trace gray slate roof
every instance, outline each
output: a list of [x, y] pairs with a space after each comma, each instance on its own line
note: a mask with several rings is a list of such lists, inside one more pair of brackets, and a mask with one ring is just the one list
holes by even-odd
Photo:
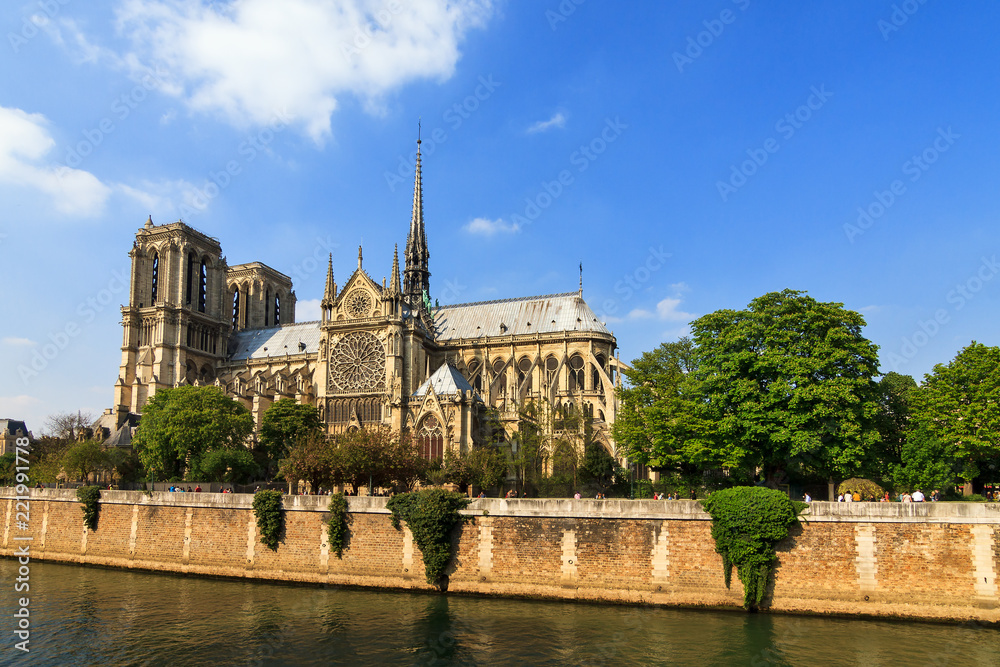
[[[228, 359], [235, 360], [260, 359], [305, 353], [312, 354], [318, 353], [320, 337], [320, 321], [311, 321], [258, 329], [246, 329], [236, 332], [232, 339], [236, 347]], [[300, 343], [305, 343], [305, 350], [300, 349]]]
[[578, 292], [569, 292], [542, 296], [516, 298], [443, 306], [435, 311], [435, 324], [438, 340], [453, 340], [461, 338], [477, 338], [485, 336], [505, 336], [538, 333], [585, 332], [611, 334], [610, 330], [600, 321]]
[[8, 419], [0, 419], [0, 433], [7, 433], [12, 436], [16, 435], [17, 431], [20, 430], [27, 436], [29, 432], [24, 421]]
[[425, 396], [432, 385], [436, 395], [452, 395], [462, 391], [474, 391], [472, 386], [456, 368], [447, 362], [440, 367], [414, 392], [413, 396]]

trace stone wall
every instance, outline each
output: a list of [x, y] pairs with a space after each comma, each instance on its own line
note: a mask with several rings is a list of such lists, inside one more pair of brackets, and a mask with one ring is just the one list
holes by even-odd
[[[10, 556], [27, 543], [33, 559], [196, 574], [401, 589], [428, 589], [419, 552], [408, 529], [394, 530], [383, 498], [349, 498], [349, 539], [342, 559], [331, 553], [326, 539], [327, 497], [287, 496], [284, 538], [275, 552], [262, 545], [248, 494], [103, 492], [98, 531], [85, 530], [75, 491], [47, 489], [32, 490], [27, 531], [17, 526], [14, 492], [0, 488], [4, 524], [0, 556]], [[533, 499], [476, 499], [455, 538], [455, 557], [449, 572], [449, 592], [688, 606], [741, 607], [743, 593], [735, 573], [728, 591], [710, 533], [710, 517], [693, 501], [618, 501]], [[807, 520], [782, 543], [768, 606], [774, 611], [1000, 622], [997, 575], [1000, 570], [1000, 504], [942, 503], [903, 504], [814, 502]]]

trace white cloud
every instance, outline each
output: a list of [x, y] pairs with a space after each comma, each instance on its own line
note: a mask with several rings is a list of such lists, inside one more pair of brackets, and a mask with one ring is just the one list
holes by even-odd
[[501, 219], [492, 220], [485, 218], [476, 218], [465, 225], [463, 229], [469, 233], [481, 235], [489, 237], [499, 233], [504, 234], [514, 234], [520, 232], [520, 225], [516, 223], [508, 223]]
[[385, 94], [413, 80], [450, 78], [460, 56], [459, 43], [470, 28], [482, 26], [492, 13], [492, 0], [437, 0], [417, 3], [400, 0], [250, 0], [205, 3], [192, 0], [124, 0], [117, 11], [119, 31], [131, 37], [134, 51], [125, 57], [149, 63], [168, 72], [175, 91], [195, 111], [219, 113], [238, 127], [270, 123], [280, 111], [320, 144], [330, 135], [330, 117], [344, 94], [357, 96], [369, 111], [380, 111]]
[[0, 182], [34, 189], [48, 196], [58, 211], [79, 216], [91, 216], [99, 214], [111, 192], [110, 188], [89, 172], [52, 163], [45, 158], [56, 144], [49, 132], [47, 119], [42, 114], [30, 114], [20, 109], [0, 107]]
[[543, 121], [539, 121], [530, 126], [527, 130], [529, 134], [534, 133], [543, 132], [553, 128], [563, 128], [565, 125], [566, 118], [562, 112], [556, 112], [549, 120]]
[[685, 322], [695, 319], [696, 315], [679, 310], [681, 303], [681, 299], [669, 297], [658, 302], [656, 309], [657, 315], [660, 320], [668, 321]]
[[33, 346], [37, 344], [36, 342], [31, 340], [27, 338], [13, 337], [5, 337], [1, 340], [5, 345], [16, 346]]
[[654, 317], [654, 314], [650, 311], [645, 309], [637, 308], [631, 311], [627, 314], [626, 318], [631, 320], [646, 319], [650, 319]]
[[321, 299], [311, 299], [309, 300], [297, 300], [295, 306], [295, 318], [297, 322], [304, 322], [321, 320]]
[[17, 415], [33, 406], [41, 403], [41, 400], [33, 396], [25, 395], [18, 395], [16, 396], [0, 396], [0, 414], [6, 418], [19, 419]]

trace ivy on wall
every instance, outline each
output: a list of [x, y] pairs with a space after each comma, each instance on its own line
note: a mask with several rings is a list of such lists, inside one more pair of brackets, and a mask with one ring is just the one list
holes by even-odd
[[798, 523], [798, 514], [807, 504], [791, 501], [785, 493], [764, 487], [735, 487], [714, 492], [701, 502], [712, 518], [712, 535], [716, 544], [716, 550], [722, 557], [726, 587], [730, 587], [732, 566], [736, 566], [739, 578], [744, 587], [744, 608], [754, 612], [764, 599], [768, 581], [776, 559], [775, 545], [787, 536], [791, 526]]
[[98, 523], [100, 509], [99, 502], [101, 495], [100, 487], [96, 486], [84, 486], [77, 489], [77, 498], [81, 501], [82, 505], [83, 517], [84, 524], [90, 531], [96, 531]]
[[397, 495], [388, 500], [387, 507], [392, 513], [392, 524], [398, 531], [401, 527], [399, 522], [404, 520], [413, 534], [414, 540], [422, 554], [427, 582], [440, 587], [443, 586], [442, 576], [451, 558], [451, 530], [462, 520], [458, 510], [466, 508], [471, 501], [463, 494], [436, 489], [431, 489]]
[[343, 493], [338, 493], [330, 496], [329, 510], [331, 515], [328, 521], [328, 538], [329, 548], [337, 554], [337, 557], [342, 559], [346, 535], [347, 537], [347, 514], [348, 506]]
[[271, 549], [276, 551], [283, 525], [284, 516], [282, 502], [282, 494], [275, 490], [260, 490], [255, 493], [252, 506], [261, 535], [261, 542]]

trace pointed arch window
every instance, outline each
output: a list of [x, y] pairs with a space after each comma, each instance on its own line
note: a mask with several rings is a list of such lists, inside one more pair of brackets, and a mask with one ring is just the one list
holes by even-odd
[[152, 258], [151, 290], [151, 305], [155, 305], [158, 293], [159, 263], [158, 253], [154, 252]]
[[527, 357], [523, 357], [518, 362], [518, 387], [522, 388], [526, 391], [531, 391], [532, 387], [531, 378], [532, 361]]
[[270, 288], [267, 288], [266, 292], [265, 301], [264, 326], [270, 326], [270, 307], [271, 295]]
[[238, 287], [234, 290], [233, 307], [232, 327], [235, 330], [239, 328], [240, 307], [241, 307], [240, 300], [240, 290]]
[[274, 325], [280, 325], [281, 323], [280, 302], [281, 304], [280, 294], [276, 293], [274, 297]]
[[546, 385], [547, 388], [551, 388], [556, 381], [556, 374], [558, 367], [558, 360], [554, 357], [551, 356], [546, 359], [545, 363]]
[[199, 312], [206, 312], [207, 300], [207, 268], [206, 263], [203, 259], [200, 264], [199, 279], [198, 308]]
[[435, 416], [429, 415], [421, 422], [421, 426], [418, 432], [418, 441], [422, 458], [430, 460], [439, 460], [443, 458], [443, 434], [440, 422]]
[[186, 269], [186, 277], [185, 286], [186, 284], [185, 301], [186, 304], [191, 304], [192, 300], [194, 275], [195, 255], [192, 251], [188, 255]]
[[584, 361], [581, 355], [573, 355], [569, 361], [569, 387], [570, 391], [582, 391], [584, 388]]

